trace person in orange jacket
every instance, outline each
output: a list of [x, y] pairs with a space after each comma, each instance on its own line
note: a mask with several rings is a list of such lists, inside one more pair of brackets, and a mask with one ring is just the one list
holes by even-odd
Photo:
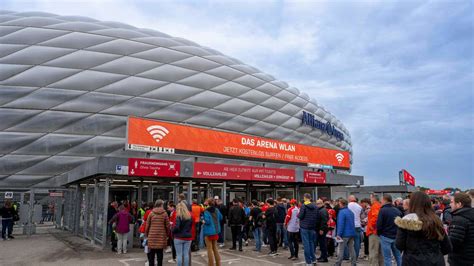
[[381, 248], [380, 239], [377, 233], [376, 227], [377, 219], [381, 206], [378, 195], [372, 194], [370, 198], [371, 204], [370, 210], [369, 210], [367, 219], [366, 234], [368, 238], [369, 242], [369, 265], [384, 265], [383, 255]]
[[199, 243], [200, 239], [199, 239], [201, 227], [201, 222], [200, 224], [201, 216], [204, 212], [204, 208], [200, 205], [198, 203], [196, 199], [193, 199], [191, 208], [192, 214], [194, 221], [195, 231], [195, 235], [192, 242], [191, 249], [193, 251], [198, 251], [199, 249]]

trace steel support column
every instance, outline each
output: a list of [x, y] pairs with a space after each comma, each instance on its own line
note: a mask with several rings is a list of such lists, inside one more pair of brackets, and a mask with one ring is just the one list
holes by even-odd
[[89, 210], [90, 201], [89, 196], [90, 198], [89, 191], [89, 184], [86, 184], [85, 189], [85, 213], [84, 220], [83, 233], [83, 237], [86, 238], [87, 238], [87, 232], [88, 226], [90, 222], [89, 219], [90, 219]]
[[108, 240], [107, 231], [108, 223], [107, 219], [108, 211], [109, 193], [110, 179], [108, 176], [105, 180], [104, 189], [104, 199], [103, 220], [104, 220], [102, 223], [102, 246], [105, 250], [107, 243], [107, 238]]
[[[97, 237], [97, 229], [96, 231], [98, 216], [100, 211], [98, 205], [99, 207], [98, 201], [100, 200], [99, 197], [99, 183], [97, 179], [94, 179], [94, 185], [93, 204], [93, 217], [92, 234], [91, 243], [94, 244]], [[104, 204], [107, 205], [108, 205], [108, 201], [105, 201]]]
[[189, 180], [188, 187], [188, 191], [187, 195], [188, 193], [187, 198], [188, 204], [192, 204], [192, 180]]
[[137, 198], [138, 196], [137, 205], [138, 203], [138, 208], [142, 208], [142, 201], [143, 201], [142, 197], [143, 183], [140, 183], [138, 186], [138, 193]]

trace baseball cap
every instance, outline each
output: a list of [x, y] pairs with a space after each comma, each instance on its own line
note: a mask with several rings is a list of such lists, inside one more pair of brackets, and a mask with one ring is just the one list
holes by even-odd
[[297, 204], [297, 200], [295, 199], [291, 199], [290, 202], [290, 204]]

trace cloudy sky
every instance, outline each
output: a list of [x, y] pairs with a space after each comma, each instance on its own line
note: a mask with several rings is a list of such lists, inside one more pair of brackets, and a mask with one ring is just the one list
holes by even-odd
[[466, 188], [474, 186], [474, 21], [474, 1], [284, 1], [147, 1], [35, 1], [1, 0], [0, 8], [15, 11], [43, 11], [65, 15], [82, 15], [101, 20], [118, 21], [139, 27], [155, 29], [171, 35], [185, 38], [220, 51], [258, 68], [304, 91], [340, 119], [351, 132], [354, 152], [353, 174], [364, 175], [367, 185], [398, 184], [398, 170], [405, 168], [416, 177], [417, 184], [438, 189], [450, 186]]

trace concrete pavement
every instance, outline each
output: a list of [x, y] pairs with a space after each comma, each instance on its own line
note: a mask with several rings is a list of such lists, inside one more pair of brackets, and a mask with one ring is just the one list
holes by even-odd
[[[0, 265], [10, 266], [33, 265], [57, 265], [92, 266], [96, 265], [101, 266], [139, 266], [143, 266], [147, 260], [146, 255], [142, 249], [132, 249], [126, 254], [116, 254], [108, 250], [102, 250], [100, 247], [93, 245], [87, 240], [72, 235], [68, 232], [54, 229], [49, 229], [47, 232], [29, 237], [22, 235], [18, 235], [15, 239], [8, 241], [0, 241]], [[268, 266], [281, 265], [304, 265], [303, 252], [302, 247], [300, 247], [300, 260], [295, 263], [288, 260], [289, 254], [288, 250], [280, 250], [280, 255], [273, 257], [267, 255], [268, 251], [264, 247], [262, 253], [253, 252], [253, 241], [249, 246], [244, 248], [243, 252], [228, 250], [229, 244], [220, 250], [222, 261], [222, 265]], [[207, 253], [205, 249], [197, 252], [192, 252], [192, 261], [193, 265], [207, 265]], [[164, 265], [176, 265], [167, 262], [171, 257], [171, 253], [165, 253], [164, 261]], [[317, 265], [333, 265], [335, 260], [330, 258], [330, 263], [322, 263]], [[368, 261], [360, 261], [359, 265], [365, 265]], [[348, 262], [342, 265], [350, 265]]]

